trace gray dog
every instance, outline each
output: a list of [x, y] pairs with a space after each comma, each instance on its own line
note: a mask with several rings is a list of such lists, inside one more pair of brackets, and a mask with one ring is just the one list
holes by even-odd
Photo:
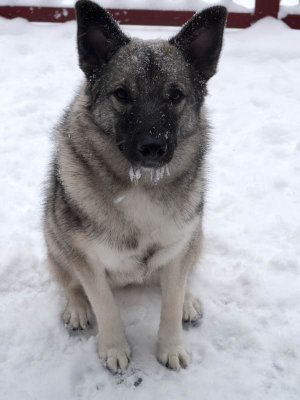
[[162, 304], [156, 357], [163, 364], [177, 371], [190, 363], [191, 355], [184, 345], [182, 334], [182, 321], [195, 321], [201, 312], [200, 304], [187, 289], [189, 273], [198, 260], [201, 246], [201, 227], [205, 187], [204, 158], [207, 148], [207, 125], [204, 107], [207, 80], [215, 74], [222, 45], [223, 32], [227, 14], [225, 7], [215, 6], [197, 14], [170, 41], [129, 39], [105, 10], [89, 0], [81, 0], [76, 3], [79, 63], [86, 77], [84, 84], [57, 128], [56, 135], [57, 150], [53, 160], [45, 204], [44, 229], [48, 252], [48, 262], [55, 277], [65, 290], [68, 302], [62, 318], [71, 328], [87, 328], [94, 312], [100, 332], [99, 354], [111, 371], [125, 370], [131, 357], [119, 310], [114, 300], [113, 289], [131, 284], [159, 283], [162, 294]]

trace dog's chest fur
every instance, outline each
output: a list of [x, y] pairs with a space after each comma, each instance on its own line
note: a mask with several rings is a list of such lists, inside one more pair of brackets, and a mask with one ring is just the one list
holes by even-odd
[[[118, 250], [112, 247], [107, 243], [97, 239], [90, 240], [88, 252], [90, 257], [95, 261], [97, 260], [104, 264], [108, 276], [113, 284], [120, 285], [125, 285], [129, 283], [142, 283], [153, 278], [153, 273], [160, 267], [171, 261], [188, 244], [200, 218], [196, 218], [189, 222], [183, 223], [179, 213], [174, 212], [174, 209], [170, 210], [152, 199], [148, 193], [134, 187], [123, 193], [115, 199], [115, 205], [126, 218], [129, 224], [135, 228], [139, 233], [136, 248]], [[118, 230], [117, 221], [114, 222], [114, 229]]]

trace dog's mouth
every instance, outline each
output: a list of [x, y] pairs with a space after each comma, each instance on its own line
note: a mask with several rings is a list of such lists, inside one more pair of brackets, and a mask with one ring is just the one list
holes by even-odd
[[142, 168], [146, 171], [155, 169], [160, 168], [166, 165], [168, 163], [166, 162], [158, 162], [149, 160], [149, 161], [140, 162], [135, 165]]

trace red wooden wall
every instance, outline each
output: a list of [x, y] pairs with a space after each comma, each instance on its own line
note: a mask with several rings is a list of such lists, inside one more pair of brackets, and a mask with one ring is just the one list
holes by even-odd
[[[123, 24], [142, 25], [152, 25], [179, 26], [186, 22], [195, 12], [191, 11], [148, 10], [136, 9], [109, 9], [109, 11], [119, 23]], [[18, 17], [24, 18], [30, 21], [39, 22], [63, 22], [75, 19], [75, 13], [73, 8], [15, 6], [0, 6], [0, 16], [11, 19]], [[278, 17], [279, 7], [280, 0], [256, 0], [254, 13], [240, 13], [230, 12], [228, 16], [227, 27], [232, 28], [244, 28], [248, 27], [254, 22], [267, 16]], [[289, 15], [282, 20], [292, 28], [296, 29], [300, 29], [300, 15]]]

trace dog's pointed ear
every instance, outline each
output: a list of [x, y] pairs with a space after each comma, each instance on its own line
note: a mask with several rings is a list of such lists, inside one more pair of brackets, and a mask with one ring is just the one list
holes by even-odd
[[78, 0], [75, 5], [78, 29], [77, 34], [77, 42], [79, 57], [79, 65], [89, 80], [94, 79], [100, 71], [103, 64], [108, 62], [118, 49], [129, 42], [130, 40], [120, 29], [118, 25], [106, 10], [102, 8], [92, 1], [86, 0]]
[[187, 61], [193, 65], [200, 76], [202, 80], [206, 81], [215, 74], [222, 46], [223, 34], [227, 16], [227, 11], [225, 7], [221, 6], [214, 6], [203, 11], [193, 16], [193, 18], [188, 21], [177, 35], [169, 40], [169, 42], [177, 47], [183, 54]]

